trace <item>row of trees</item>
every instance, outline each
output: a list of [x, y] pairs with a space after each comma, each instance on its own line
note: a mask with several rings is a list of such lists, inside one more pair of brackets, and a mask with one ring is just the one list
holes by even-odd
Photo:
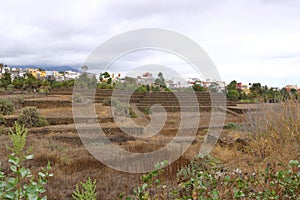
[[20, 90], [24, 90], [31, 91], [36, 90], [40, 88], [45, 88], [45, 89], [49, 87], [50, 83], [47, 81], [40, 80], [36, 78], [31, 74], [30, 73], [26, 73], [24, 77], [15, 77], [12, 81], [11, 76], [11, 75], [9, 72], [5, 72], [0, 79], [0, 88], [3, 90], [9, 91], [10, 92], [14, 90], [15, 89]]
[[248, 92], [242, 90], [238, 88], [237, 89], [237, 84], [236, 80], [232, 80], [226, 87], [227, 97], [230, 100], [237, 100], [255, 102], [255, 101], [264, 102], [276, 102], [283, 101], [287, 99], [298, 99], [298, 95], [299, 95], [296, 89], [292, 89], [289, 91], [285, 88], [280, 88], [282, 89], [272, 87], [268, 87], [267, 85], [263, 86], [259, 83], [255, 83], [249, 84], [250, 87]]

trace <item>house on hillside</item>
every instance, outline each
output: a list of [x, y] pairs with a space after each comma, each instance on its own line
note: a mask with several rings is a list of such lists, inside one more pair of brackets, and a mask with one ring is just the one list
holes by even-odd
[[36, 78], [40, 80], [42, 80], [46, 79], [46, 71], [39, 68], [33, 69], [35, 68], [28, 68], [27, 67], [26, 72], [31, 74]]
[[145, 73], [141, 76], [137, 76], [137, 84], [142, 85], [153, 85], [155, 83], [155, 79], [152, 74], [152, 73], [147, 72]]
[[65, 71], [64, 74], [65, 80], [67, 80], [79, 78], [79, 77], [81, 74], [81, 73], [69, 70], [67, 71]]
[[300, 90], [300, 87], [299, 89], [297, 85], [286, 85], [285, 88], [289, 93], [292, 89], [294, 89], [298, 91]]

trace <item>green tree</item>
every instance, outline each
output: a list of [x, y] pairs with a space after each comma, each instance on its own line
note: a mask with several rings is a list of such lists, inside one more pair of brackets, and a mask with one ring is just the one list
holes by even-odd
[[262, 96], [263, 92], [264, 89], [262, 87], [260, 83], [253, 83], [251, 87], [250, 86], [250, 91], [254, 93], [254, 91], [257, 95]]
[[284, 101], [288, 99], [290, 96], [289, 92], [285, 89], [287, 88], [282, 88], [280, 91], [281, 97], [282, 95], [282, 100], [284, 100]]
[[36, 79], [31, 73], [26, 73], [26, 77], [28, 78], [26, 78], [24, 86], [23, 86], [25, 90], [28, 89], [30, 91], [34, 90], [32, 89], [37, 89], [39, 84], [38, 83], [37, 77]]
[[165, 80], [163, 76], [162, 72], [159, 72], [158, 74], [158, 78], [155, 79], [155, 84], [159, 86], [159, 87], [166, 88], [166, 85]]
[[236, 101], [239, 99], [239, 92], [236, 90], [228, 90], [227, 95], [227, 97], [229, 100]]
[[236, 89], [237, 81], [235, 80], [231, 81], [227, 86], [227, 90], [236, 90], [237, 88]]
[[0, 86], [5, 88], [6, 89], [8, 85], [10, 85], [12, 83], [11, 78], [11, 74], [7, 72], [5, 72], [2, 76], [1, 80], [0, 78], [1, 81]]
[[101, 82], [105, 81], [103, 80], [105, 79], [111, 78], [111, 75], [107, 72], [103, 72], [105, 73], [100, 73], [99, 77], [99, 81]]
[[192, 87], [193, 90], [196, 91], [207, 91], [208, 89], [206, 87], [202, 86], [201, 82], [197, 81], [195, 81]]
[[296, 99], [298, 99], [298, 93], [296, 89], [294, 88], [293, 88], [290, 90], [291, 98]]
[[12, 83], [16, 89], [22, 89], [24, 85], [26, 80], [25, 81], [24, 77], [17, 77], [15, 78], [14, 78]]

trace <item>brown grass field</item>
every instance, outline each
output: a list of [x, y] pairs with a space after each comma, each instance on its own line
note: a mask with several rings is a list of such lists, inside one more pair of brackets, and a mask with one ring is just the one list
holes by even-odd
[[[72, 199], [72, 194], [77, 184], [84, 181], [89, 177], [97, 180], [97, 199], [107, 200], [117, 199], [120, 193], [132, 194], [134, 187], [141, 183], [140, 179], [141, 175], [122, 172], [109, 168], [93, 157], [84, 147], [79, 137], [72, 120], [73, 116], [71, 107], [53, 107], [49, 103], [48, 108], [37, 109], [43, 117], [52, 119], [50, 126], [35, 128], [30, 128], [27, 140], [27, 146], [32, 148], [32, 152], [36, 156], [25, 164], [35, 173], [50, 160], [53, 176], [46, 185], [48, 200], [61, 199]], [[262, 105], [254, 111], [250, 111], [244, 114], [227, 113], [225, 124], [233, 123], [242, 127], [238, 129], [223, 129], [217, 144], [210, 154], [217, 158], [228, 167], [239, 168], [246, 172], [253, 172], [266, 163], [275, 163], [279, 160], [285, 163], [292, 159], [300, 159], [300, 111], [298, 103], [282, 103], [275, 106]], [[166, 122], [161, 133], [149, 139], [136, 139], [123, 136], [113, 130], [117, 125], [109, 120], [112, 116], [110, 107], [97, 103], [95, 107], [101, 126], [112, 130], [110, 137], [114, 144], [130, 152], [149, 152], [159, 149], [168, 143], [175, 134], [180, 122], [180, 113], [168, 113]], [[201, 112], [198, 134], [187, 151], [177, 160], [167, 167], [162, 178], [171, 186], [177, 184], [176, 175], [178, 170], [189, 163], [192, 158], [198, 153], [210, 120], [210, 112]], [[10, 153], [6, 147], [10, 142], [6, 132], [8, 127], [1, 127], [2, 133], [0, 137], [0, 155], [3, 171], [9, 172], [7, 157]], [[65, 95], [50, 96], [40, 98], [40, 100], [71, 100], [71, 96]], [[138, 125], [148, 125], [149, 117], [143, 118], [139, 113], [138, 117], [133, 119]], [[19, 108], [13, 115], [7, 117], [15, 118], [20, 112]], [[66, 122], [59, 124], [60, 120]]]

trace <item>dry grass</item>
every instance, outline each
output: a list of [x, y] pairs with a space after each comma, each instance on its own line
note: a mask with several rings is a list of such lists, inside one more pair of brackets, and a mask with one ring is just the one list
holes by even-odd
[[[48, 199], [72, 199], [71, 195], [75, 188], [75, 185], [89, 177], [97, 180], [97, 199], [117, 199], [117, 195], [122, 192], [130, 194], [133, 188], [139, 184], [141, 174], [131, 174], [121, 172], [108, 168], [91, 156], [89, 152], [83, 147], [79, 138], [76, 133], [60, 133], [55, 132], [44, 134], [40, 133], [36, 135], [32, 134], [28, 134], [28, 146], [32, 146], [35, 156], [34, 160], [29, 164], [34, 173], [39, 167], [44, 166], [50, 161], [53, 169], [54, 178], [50, 180], [47, 189]], [[221, 160], [227, 166], [234, 167], [238, 167], [246, 171], [252, 170], [268, 162], [274, 163], [279, 162], [275, 157], [285, 162], [292, 159], [300, 159], [300, 155], [299, 151], [300, 147], [300, 105], [294, 101], [270, 107], [266, 105], [262, 105], [259, 111], [252, 112], [247, 114], [247, 129], [240, 131], [225, 130], [222, 135], [226, 138], [232, 138], [232, 142], [242, 138], [248, 141], [244, 144], [233, 142], [222, 145], [216, 145], [211, 154]], [[157, 150], [166, 144], [175, 135], [166, 131], [164, 133], [152, 138], [146, 142], [140, 140], [123, 142], [120, 147], [132, 152], [149, 152]], [[200, 132], [196, 138], [195, 142], [184, 155], [167, 167], [166, 171], [162, 178], [171, 184], [176, 184], [176, 174], [179, 169], [189, 163], [189, 162], [199, 150], [203, 138], [204, 132]], [[40, 113], [44, 116], [50, 116], [57, 117], [64, 116], [68, 117], [72, 116], [72, 108], [51, 108], [50, 104], [48, 109], [39, 109]], [[6, 135], [0, 135], [0, 156], [3, 169], [9, 171], [5, 159], [9, 153], [6, 149], [6, 145], [9, 141]], [[179, 113], [169, 113], [165, 128], [174, 128], [179, 126], [180, 120]], [[102, 106], [102, 104], [95, 104], [97, 114], [102, 117], [111, 116], [111, 112], [110, 107]], [[210, 116], [210, 112], [202, 112], [200, 118], [199, 126], [204, 126], [209, 124]], [[243, 118], [232, 115], [227, 115], [226, 122], [242, 122]], [[115, 126], [115, 123], [103, 123], [102, 125], [106, 127]], [[63, 125], [64, 130], [68, 128], [74, 125]], [[56, 128], [52, 126], [53, 130]]]
[[278, 104], [271, 106], [266, 104], [262, 104], [259, 110], [255, 112], [248, 113], [248, 125], [245, 132], [249, 135], [250, 140], [248, 148], [250, 154], [262, 160], [266, 159], [268, 157], [273, 156], [280, 158], [281, 160], [300, 159], [300, 153], [299, 151], [300, 147], [300, 106], [298, 102], [289, 101], [289, 102]]

